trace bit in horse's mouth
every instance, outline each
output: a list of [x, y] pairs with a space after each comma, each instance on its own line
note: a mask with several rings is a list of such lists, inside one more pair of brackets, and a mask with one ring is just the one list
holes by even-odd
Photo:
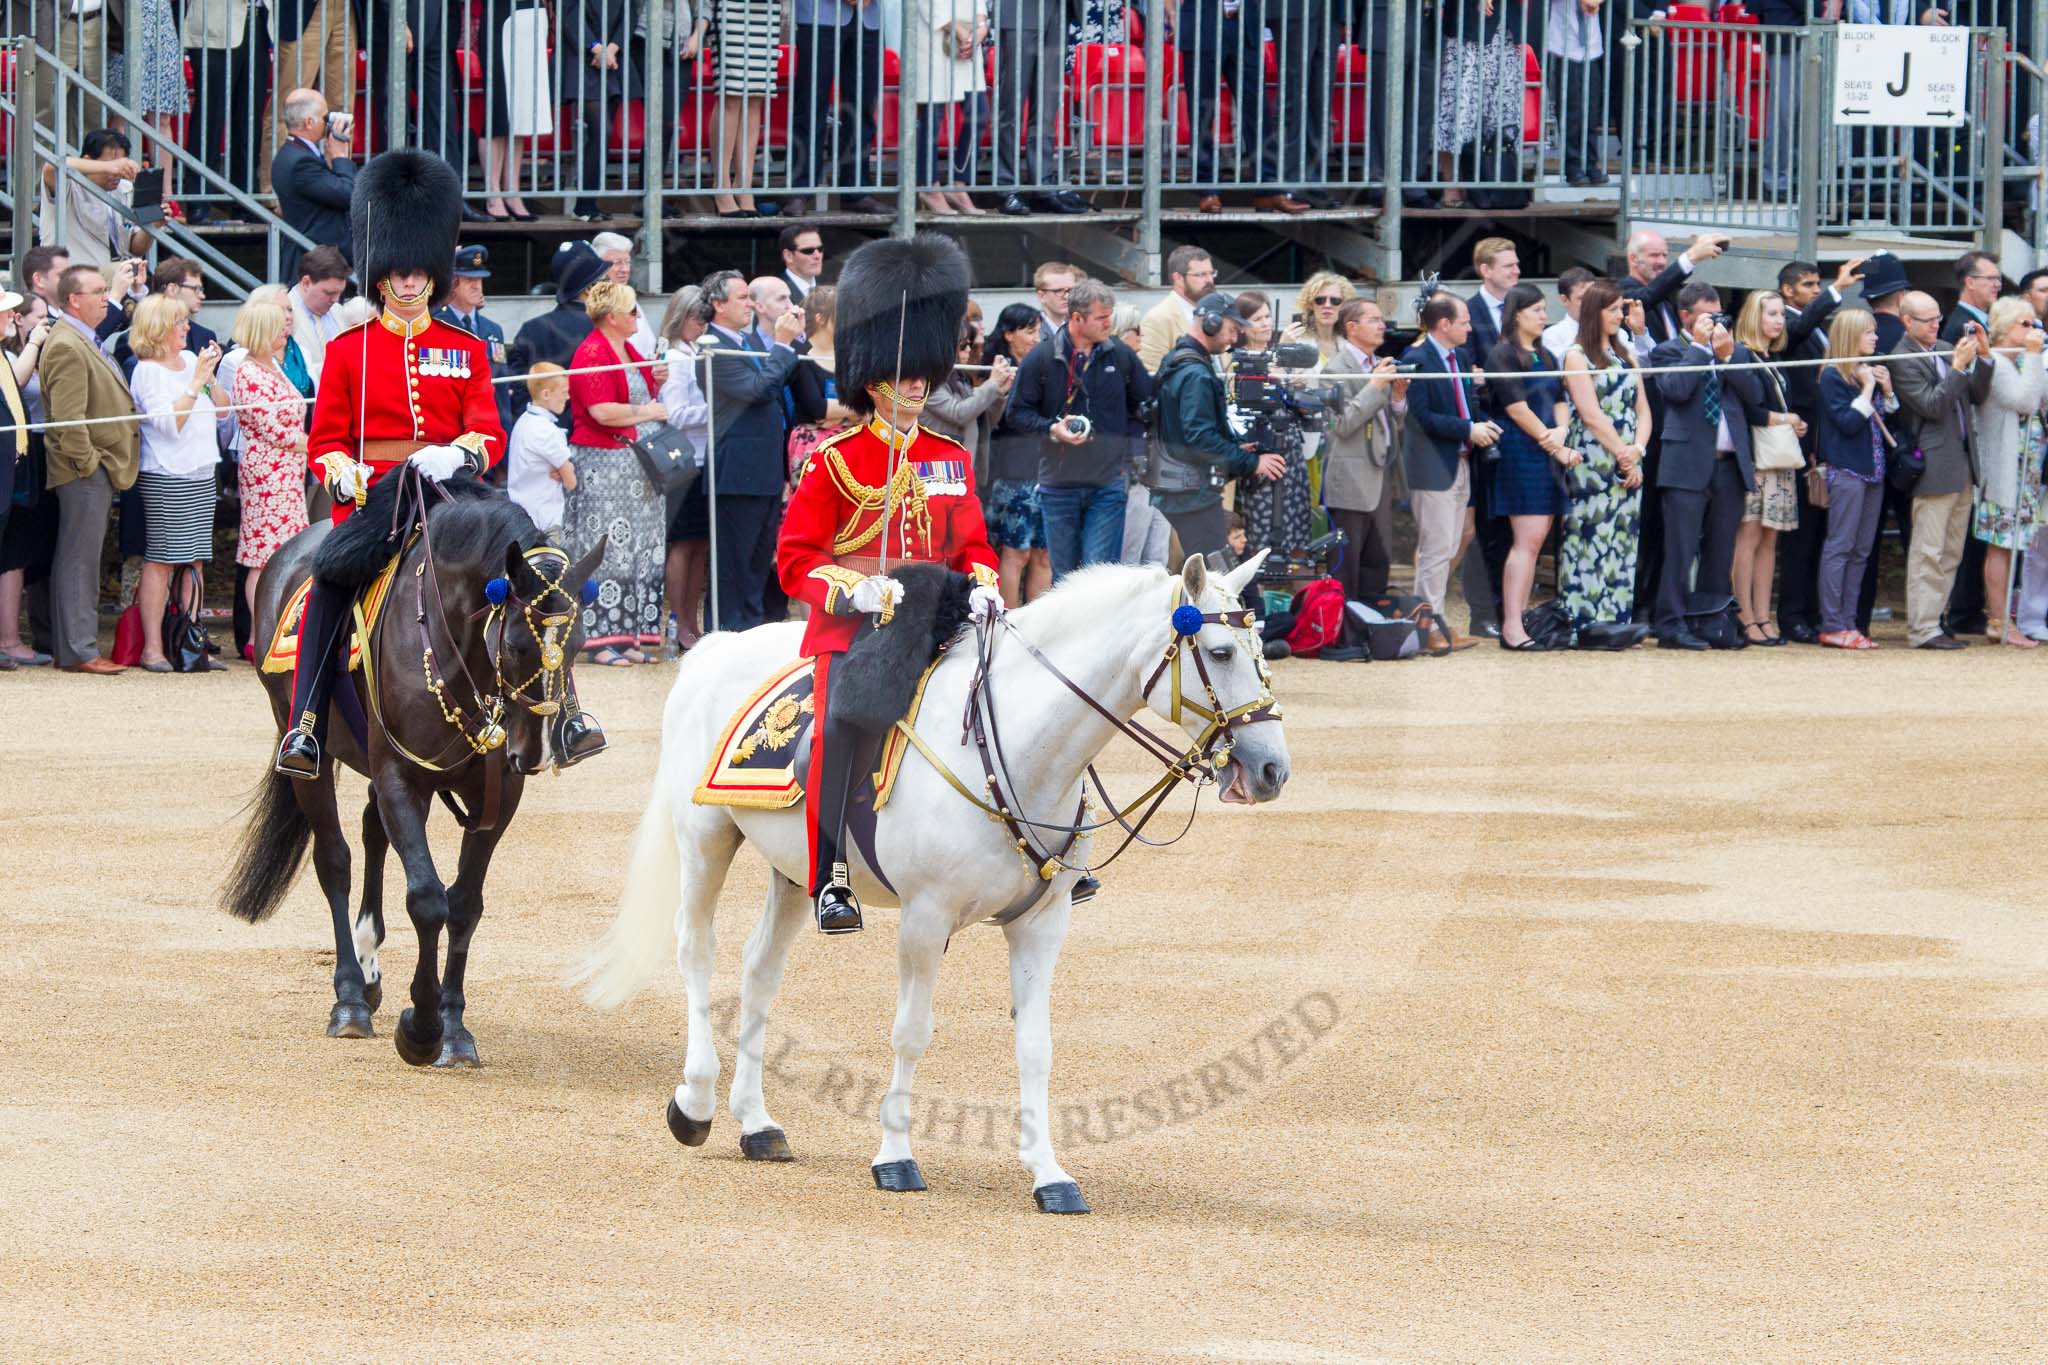
[[1220, 797], [1222, 802], [1232, 804], [1252, 804], [1252, 800], [1245, 787], [1246, 776], [1244, 767], [1233, 759], [1226, 766], [1227, 780], [1222, 787]]

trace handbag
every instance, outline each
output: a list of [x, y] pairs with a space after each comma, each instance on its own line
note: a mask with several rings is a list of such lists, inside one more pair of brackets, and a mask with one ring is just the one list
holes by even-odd
[[[161, 635], [164, 653], [174, 673], [203, 673], [209, 670], [207, 637], [198, 617], [198, 606], [188, 612], [185, 605], [184, 583], [195, 571], [188, 566], [180, 569], [173, 577], [162, 620]], [[203, 580], [194, 595], [195, 603], [203, 601]]]
[[698, 474], [693, 451], [687, 436], [682, 430], [664, 422], [650, 424], [651, 428], [645, 435], [636, 435], [630, 442], [634, 454], [650, 484], [664, 497], [679, 498], [687, 494]]
[[1826, 510], [1830, 505], [1830, 495], [1823, 465], [1815, 464], [1805, 470], [1808, 499], [1809, 505], [1817, 509]]
[[[1751, 427], [1753, 466], [1757, 472], [1797, 471], [1805, 467], [1806, 461], [1797, 436], [1791, 426], [1765, 425]], [[1766, 371], [1777, 390], [1779, 411], [1789, 410], [1789, 404], [1781, 380], [1775, 371]]]

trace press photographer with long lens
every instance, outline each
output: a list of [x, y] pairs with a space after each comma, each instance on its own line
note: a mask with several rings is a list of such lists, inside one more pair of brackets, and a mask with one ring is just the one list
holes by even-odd
[[1237, 507], [1244, 520], [1249, 551], [1270, 547], [1276, 564], [1301, 555], [1311, 539], [1313, 497], [1308, 469], [1309, 437], [1327, 430], [1330, 411], [1343, 402], [1343, 394], [1316, 380], [1323, 359], [1314, 341], [1286, 342], [1264, 349], [1232, 349], [1225, 360], [1229, 420], [1239, 441], [1282, 456], [1285, 468], [1278, 479], [1259, 479], [1240, 489]]
[[1227, 418], [1227, 396], [1216, 358], [1237, 346], [1246, 319], [1231, 296], [1215, 291], [1198, 300], [1187, 332], [1168, 353], [1157, 374], [1157, 432], [1149, 482], [1154, 491], [1154, 503], [1172, 524], [1185, 553], [1206, 555], [1225, 548], [1227, 529], [1221, 495], [1224, 482], [1232, 477], [1278, 480], [1288, 468], [1285, 457], [1234, 436]]

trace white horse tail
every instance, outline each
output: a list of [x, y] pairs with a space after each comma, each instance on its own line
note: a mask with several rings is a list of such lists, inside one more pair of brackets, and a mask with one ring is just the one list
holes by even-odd
[[585, 1001], [596, 1009], [612, 1010], [630, 1001], [664, 965], [674, 961], [674, 921], [680, 901], [680, 860], [667, 785], [659, 776], [634, 840], [618, 911], [612, 926], [570, 974], [570, 985], [582, 985]]

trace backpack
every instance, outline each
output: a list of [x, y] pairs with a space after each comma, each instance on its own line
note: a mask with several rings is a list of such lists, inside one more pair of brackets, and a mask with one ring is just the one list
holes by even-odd
[[1293, 657], [1313, 657], [1325, 647], [1341, 644], [1344, 632], [1345, 593], [1341, 584], [1334, 576], [1313, 580], [1295, 595], [1292, 606], [1294, 621], [1285, 638]]

